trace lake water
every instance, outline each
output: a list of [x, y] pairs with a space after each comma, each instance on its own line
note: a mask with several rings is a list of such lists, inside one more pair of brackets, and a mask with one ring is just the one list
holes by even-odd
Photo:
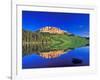
[[89, 47], [87, 46], [85, 47], [77, 48], [64, 51], [63, 50], [55, 51], [44, 52], [38, 53], [40, 52], [36, 53], [32, 53], [28, 55], [24, 55], [22, 58], [22, 68], [25, 69], [29, 69], [34, 68], [32, 69], [37, 68], [43, 68], [58, 67], [68, 67], [83, 66], [89, 66]]

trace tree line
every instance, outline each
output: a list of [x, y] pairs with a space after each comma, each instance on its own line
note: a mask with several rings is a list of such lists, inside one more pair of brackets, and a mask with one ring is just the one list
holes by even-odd
[[48, 33], [44, 34], [46, 33], [40, 32], [34, 32], [22, 30], [22, 42], [36, 42], [34, 43], [38, 42], [42, 43], [46, 42], [44, 43], [49, 42], [50, 42], [50, 34]]

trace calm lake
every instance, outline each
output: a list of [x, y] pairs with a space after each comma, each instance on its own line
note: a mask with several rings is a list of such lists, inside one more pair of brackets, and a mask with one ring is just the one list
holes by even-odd
[[31, 53], [31, 51], [28, 53], [24, 53], [27, 54], [29, 55], [24, 55], [22, 58], [22, 68], [24, 69], [39, 68], [43, 68], [58, 67], [67, 67], [82, 66], [89, 66], [89, 46], [85, 46], [87, 47], [82, 47], [73, 49], [63, 50], [52, 51], [44, 52], [37, 52]]

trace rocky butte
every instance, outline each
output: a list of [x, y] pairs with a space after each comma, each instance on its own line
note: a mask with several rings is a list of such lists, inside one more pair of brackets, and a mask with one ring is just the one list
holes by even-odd
[[64, 30], [62, 30], [58, 28], [51, 26], [47, 26], [42, 28], [41, 27], [40, 32], [46, 32], [54, 34], [64, 34]]

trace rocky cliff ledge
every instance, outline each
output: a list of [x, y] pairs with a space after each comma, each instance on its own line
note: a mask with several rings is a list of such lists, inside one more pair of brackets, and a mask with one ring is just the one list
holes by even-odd
[[46, 32], [56, 34], [56, 33], [59, 34], [64, 34], [64, 31], [58, 28], [50, 26], [45, 26], [47, 27], [43, 27], [41, 30], [40, 28], [40, 32]]

